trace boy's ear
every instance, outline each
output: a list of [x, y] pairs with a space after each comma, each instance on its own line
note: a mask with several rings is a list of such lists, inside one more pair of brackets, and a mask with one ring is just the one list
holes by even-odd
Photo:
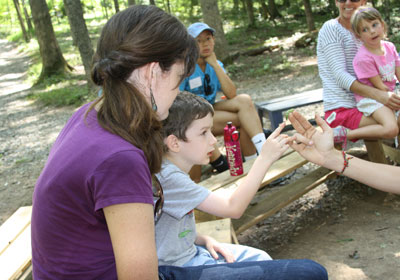
[[174, 135], [169, 135], [168, 137], [164, 139], [164, 144], [167, 146], [168, 150], [168, 151], [175, 152], [179, 152], [180, 148], [179, 143], [179, 139]]

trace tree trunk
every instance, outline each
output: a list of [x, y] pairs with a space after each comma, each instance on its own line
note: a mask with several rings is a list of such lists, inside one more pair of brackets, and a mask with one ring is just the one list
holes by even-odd
[[13, 0], [14, 4], [17, 14], [17, 15], [20, 25], [24, 40], [27, 42], [29, 42], [30, 39], [25, 27], [23, 19], [21, 15], [20, 8], [18, 0]]
[[102, 9], [103, 13], [103, 18], [104, 16], [104, 12], [105, 14], [105, 16], [108, 20], [108, 13], [107, 4], [105, 0], [100, 0], [101, 2]]
[[268, 8], [265, 2], [265, 0], [259, 0], [261, 7], [262, 11], [262, 15], [265, 20], [267, 20], [269, 16]]
[[336, 15], [337, 13], [337, 9], [336, 5], [335, 0], [329, 0], [329, 3], [328, 8], [332, 15]]
[[136, 3], [136, 1], [134, 0], [129, 0], [127, 1], [128, 5], [129, 6], [137, 4]]
[[30, 4], [32, 16], [35, 28], [35, 32], [39, 45], [40, 52], [42, 60], [42, 68], [40, 76], [38, 82], [40, 82], [45, 78], [57, 74], [64, 73], [68, 67], [71, 71], [73, 69], [67, 63], [64, 58], [58, 43], [56, 39], [50, 16], [48, 7], [45, 0], [30, 0]]
[[171, 13], [171, 5], [169, 0], [165, 0], [167, 1], [167, 10], [170, 15]]
[[196, 0], [190, 0], [189, 16], [190, 22], [191, 22], [195, 21], [193, 20], [194, 18], [194, 8], [197, 4], [198, 6], [198, 1]]
[[268, 0], [268, 4], [269, 14], [272, 20], [276, 19], [277, 17], [281, 17], [281, 15], [280, 15], [278, 10], [277, 9], [275, 2], [275, 0]]
[[253, 4], [252, 0], [245, 0], [246, 4], [246, 8], [249, 21], [249, 27], [255, 27], [256, 23], [255, 22], [255, 18], [253, 8]]
[[202, 0], [200, 1], [203, 17], [204, 22], [208, 24], [208, 25], [216, 30], [215, 39], [215, 52], [218, 59], [221, 60], [228, 56], [228, 48], [227, 50], [228, 44], [224, 34], [222, 22], [218, 7], [217, 0]]
[[32, 21], [31, 23], [31, 18], [28, 13], [26, 8], [25, 1], [26, 0], [22, 0], [22, 5], [24, 13], [28, 28], [28, 30], [33, 30]]
[[289, 8], [291, 3], [290, 4], [290, 0], [284, 0], [283, 3], [283, 5], [286, 9]]
[[155, 0], [151, 0], [149, 1], [150, 5], [152, 5], [156, 6]]
[[314, 30], [315, 30], [315, 26], [313, 17], [312, 12], [310, 1], [311, 0], [303, 0], [305, 10], [306, 18], [308, 29], [310, 32]]
[[247, 10], [246, 4], [246, 0], [241, 0], [242, 6], [243, 13], [244, 12], [248, 11]]
[[119, 4], [118, 0], [114, 0], [114, 4], [115, 12], [118, 13], [120, 9], [119, 8]]
[[239, 14], [239, 0], [233, 0], [233, 12], [237, 14], [238, 12]]
[[[384, 0], [383, 3], [384, 8], [383, 11], [384, 12], [383, 17], [387, 25], [387, 33], [388, 35], [392, 34], [391, 23], [390, 16], [391, 8], [390, 4], [390, 0]], [[398, 1], [400, 0], [396, 0]]]
[[79, 50], [81, 58], [84, 68], [89, 87], [92, 87], [91, 74], [91, 70], [92, 58], [94, 54], [92, 43], [90, 39], [88, 31], [83, 14], [82, 6], [80, 0], [64, 0], [64, 4], [69, 21], [70, 25], [71, 33], [75, 35], [72, 37], [79, 38], [77, 41], [77, 46]]

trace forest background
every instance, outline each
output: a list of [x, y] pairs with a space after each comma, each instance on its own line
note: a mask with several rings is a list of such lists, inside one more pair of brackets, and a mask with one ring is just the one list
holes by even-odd
[[[179, 18], [186, 25], [198, 21], [204, 21], [216, 29], [216, 56], [225, 63], [228, 73], [237, 79], [261, 77], [277, 71], [284, 74], [299, 68], [283, 51], [282, 41], [288, 38], [301, 39], [296, 45], [296, 53], [304, 57], [315, 55], [315, 42], [317, 31], [326, 20], [338, 16], [334, 0], [256, 0], [127, 0], [28, 0], [0, 0], [0, 35], [18, 44], [19, 48], [33, 58], [28, 71], [28, 78], [34, 87], [30, 97], [46, 105], [79, 105], [92, 98], [96, 89], [90, 81], [90, 66], [96, 43], [103, 25], [114, 13], [133, 4], [155, 5]], [[372, 0], [371, 4], [380, 10], [389, 26], [388, 36], [395, 44], [400, 44], [399, 21], [400, 0]], [[316, 64], [312, 67], [301, 71], [316, 71]], [[252, 57], [261, 55], [252, 61], [247, 60], [242, 57]], [[275, 54], [265, 55], [271, 52]]]
[[[59, 132], [77, 107], [96, 97], [96, 90], [87, 79], [91, 60], [102, 26], [117, 10], [121, 10], [132, 4], [154, 4], [179, 18], [186, 26], [196, 21], [204, 21], [217, 30], [217, 56], [224, 61], [226, 70], [236, 84], [239, 93], [249, 93], [255, 102], [293, 94], [321, 87], [316, 56], [316, 39], [318, 30], [326, 20], [338, 16], [334, 0], [240, 0], [164, 0], [160, 1], [76, 0], [0, 0], [0, 225], [19, 207], [32, 204], [32, 194], [35, 183], [47, 159], [49, 151]], [[238, 237], [241, 244], [253, 246], [267, 251], [274, 258], [308, 258], [318, 261], [327, 268], [331, 280], [397, 279], [400, 272], [400, 222], [400, 198], [387, 201], [386, 196], [370, 195], [370, 189], [347, 178], [340, 177], [335, 180], [330, 180], [303, 196], [274, 215], [249, 229]], [[376, 0], [369, 2], [382, 13], [389, 26], [388, 38], [400, 49], [400, 0]], [[311, 171], [315, 167], [309, 162], [283, 183], [291, 183]], [[299, 108], [308, 117], [313, 117], [315, 113], [322, 114], [323, 109], [321, 104]]]

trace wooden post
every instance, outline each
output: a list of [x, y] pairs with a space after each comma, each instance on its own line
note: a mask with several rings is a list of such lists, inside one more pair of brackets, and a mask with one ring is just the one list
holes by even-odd
[[369, 160], [373, 162], [379, 163], [388, 164], [382, 144], [381, 140], [364, 140], [365, 145], [368, 153]]

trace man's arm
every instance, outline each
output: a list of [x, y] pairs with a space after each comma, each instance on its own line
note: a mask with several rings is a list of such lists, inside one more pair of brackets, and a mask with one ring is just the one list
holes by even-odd
[[230, 99], [236, 97], [236, 87], [232, 81], [219, 64], [216, 57], [215, 53], [214, 52], [209, 56], [204, 58], [205, 60], [214, 70], [215, 71], [219, 81], [220, 82], [222, 91], [227, 98]]

